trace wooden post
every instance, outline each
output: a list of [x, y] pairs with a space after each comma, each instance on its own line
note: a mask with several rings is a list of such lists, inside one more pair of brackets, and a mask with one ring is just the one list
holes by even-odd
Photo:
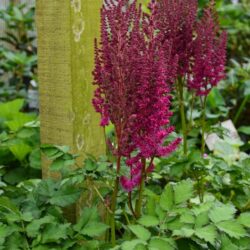
[[[91, 101], [93, 93], [92, 78], [92, 74], [94, 58], [94, 48], [93, 42], [95, 37], [98, 37], [100, 24], [99, 11], [103, 0], [37, 0], [36, 6], [38, 39], [38, 64], [40, 107], [41, 133], [41, 142], [45, 143], [71, 146], [73, 152], [81, 155], [82, 160], [86, 153], [98, 156], [105, 153], [105, 146], [103, 132], [99, 126], [99, 118], [93, 109]], [[48, 163], [44, 159], [43, 166], [43, 178], [54, 176], [48, 169]]]

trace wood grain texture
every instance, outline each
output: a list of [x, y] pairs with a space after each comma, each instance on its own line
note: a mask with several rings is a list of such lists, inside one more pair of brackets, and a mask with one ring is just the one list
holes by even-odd
[[[105, 148], [102, 129], [99, 126], [99, 117], [93, 109], [91, 101], [93, 93], [92, 78], [92, 74], [94, 59], [94, 51], [93, 42], [95, 37], [98, 37], [100, 24], [99, 17], [99, 12], [101, 4], [101, 0], [37, 0], [36, 20], [38, 35], [38, 66], [40, 101], [41, 137], [42, 143], [65, 145], [71, 146], [73, 152], [79, 154], [81, 163], [83, 157], [87, 154], [99, 155], [105, 153]], [[46, 178], [54, 175], [49, 171], [46, 159], [43, 164], [43, 177]]]

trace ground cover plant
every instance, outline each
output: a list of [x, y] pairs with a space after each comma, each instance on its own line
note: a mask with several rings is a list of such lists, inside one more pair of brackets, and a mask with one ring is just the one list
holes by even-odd
[[[250, 187], [249, 120], [247, 116], [249, 100], [249, 62], [247, 46], [247, 25], [249, 13], [246, 2], [232, 3], [228, 1], [198, 1], [169, 0], [147, 1], [141, 6], [135, 1], [121, 0], [117, 3], [105, 0], [101, 12], [101, 38], [95, 40], [95, 66], [93, 73], [96, 90], [93, 97], [93, 106], [101, 114], [100, 126], [104, 127], [106, 137], [107, 155], [96, 158], [90, 154], [82, 163], [68, 146], [50, 145], [41, 145], [39, 138], [39, 119], [37, 115], [27, 110], [23, 98], [0, 103], [0, 249], [67, 249], [176, 250], [248, 250], [250, 243]], [[62, 178], [58, 179], [41, 179], [41, 156], [52, 162], [49, 170]], [[76, 201], [82, 205], [77, 214], [77, 222], [68, 217], [68, 210]], [[230, 119], [236, 124], [238, 132], [222, 124]], [[211, 145], [206, 141], [209, 135], [216, 135], [216, 142]]]
[[6, 31], [0, 38], [1, 47], [0, 48], [0, 60], [1, 58], [0, 67], [1, 67], [0, 74], [0, 84], [1, 88], [0, 95], [0, 101], [5, 101], [12, 100], [16, 98], [27, 98], [27, 92], [29, 88], [37, 88], [35, 83], [37, 80], [37, 60], [35, 40], [36, 38], [34, 27], [34, 7], [29, 7], [24, 3], [20, 4], [10, 3], [7, 9], [0, 9], [0, 18], [4, 23], [6, 27]]

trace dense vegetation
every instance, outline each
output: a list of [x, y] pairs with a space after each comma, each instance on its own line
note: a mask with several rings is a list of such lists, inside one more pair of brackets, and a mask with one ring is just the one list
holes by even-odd
[[[97, 159], [91, 155], [80, 165], [76, 155], [71, 155], [69, 146], [41, 145], [39, 135], [39, 116], [27, 91], [37, 89], [36, 52], [34, 26], [34, 8], [28, 8], [24, 5], [10, 5], [7, 10], [0, 10], [0, 18], [7, 24], [8, 32], [1, 38], [0, 59], [0, 249], [32, 249], [36, 250], [51, 249], [122, 249], [197, 250], [201, 249], [242, 250], [249, 250], [250, 242], [250, 159], [249, 154], [250, 118], [249, 113], [250, 91], [250, 7], [248, 1], [216, 1], [216, 8], [219, 16], [220, 26], [228, 33], [226, 76], [207, 96], [206, 107], [205, 126], [201, 118], [200, 100], [194, 98], [185, 88], [182, 96], [185, 109], [187, 152], [180, 146], [171, 154], [165, 157], [153, 157], [154, 171], [148, 174], [142, 194], [142, 205], [138, 214], [138, 198], [137, 187], [133, 187], [128, 193], [124, 188], [117, 189], [117, 199], [115, 208], [111, 206], [112, 195], [117, 178], [116, 171], [116, 158], [110, 149], [106, 155]], [[167, 143], [183, 136], [179, 100], [173, 90], [171, 124], [175, 124], [175, 131], [167, 139]], [[41, 155], [51, 160], [50, 170], [61, 173], [61, 180], [41, 179]], [[81, 195], [82, 210], [76, 223], [65, 216], [70, 206], [79, 200]], [[202, 148], [202, 134], [212, 134], [219, 138], [211, 150]], [[113, 124], [106, 127], [106, 134], [110, 144], [115, 145], [116, 135]], [[122, 157], [119, 176], [128, 176], [128, 167]], [[110, 243], [111, 236], [110, 221], [115, 223], [115, 246]], [[232, 120], [238, 131], [235, 131], [221, 122]], [[199, 16], [201, 16], [207, 1], [199, 1]], [[142, 9], [149, 14], [146, 3]], [[133, 211], [133, 207], [137, 207], [137, 211]]]

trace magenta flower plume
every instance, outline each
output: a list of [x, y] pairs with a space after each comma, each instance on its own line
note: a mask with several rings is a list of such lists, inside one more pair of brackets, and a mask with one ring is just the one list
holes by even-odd
[[189, 74], [188, 85], [189, 89], [194, 90], [198, 96], [204, 96], [208, 95], [212, 88], [212, 87], [217, 86], [218, 82], [224, 78], [225, 74], [226, 48], [227, 36], [226, 32], [221, 32], [219, 26], [214, 9], [213, 0], [209, 7], [204, 10], [203, 16], [201, 20], [197, 22], [196, 29], [196, 38], [194, 42], [194, 49], [193, 64], [191, 67], [191, 73]]
[[194, 27], [196, 20], [198, 7], [197, 0], [160, 0], [156, 1], [152, 0], [149, 6], [152, 11], [154, 21], [156, 28], [162, 35], [162, 46], [164, 47], [165, 41], [172, 40], [173, 44], [172, 52], [172, 56], [178, 56], [179, 60], [178, 67], [178, 75], [183, 76], [188, 72], [190, 58], [192, 54], [193, 44], [193, 33]]
[[[174, 128], [168, 124], [171, 116], [170, 107], [171, 102], [169, 84], [173, 80], [177, 66], [177, 59], [170, 56], [166, 59], [166, 51], [159, 46], [159, 38], [155, 31], [152, 19], [147, 17], [142, 14], [141, 8], [136, 6], [136, 1], [132, 2], [128, 0], [121, 0], [116, 3], [112, 1], [106, 1], [101, 11], [101, 45], [99, 49], [96, 41], [96, 53], [94, 75], [94, 83], [97, 87], [93, 101], [94, 106], [97, 112], [101, 113], [101, 126], [106, 126], [110, 122], [114, 124], [116, 135], [116, 143], [117, 147], [115, 151], [116, 156], [125, 157], [127, 165], [130, 169], [130, 175], [121, 177], [120, 181], [125, 190], [129, 192], [139, 184], [142, 177], [143, 159], [152, 159], [157, 156], [165, 156], [174, 151], [180, 142], [179, 138], [167, 145], [163, 144], [168, 135], [173, 132]], [[171, 53], [172, 46], [171, 42], [165, 44], [165, 48]], [[152, 161], [146, 169], [148, 172], [154, 169]]]

